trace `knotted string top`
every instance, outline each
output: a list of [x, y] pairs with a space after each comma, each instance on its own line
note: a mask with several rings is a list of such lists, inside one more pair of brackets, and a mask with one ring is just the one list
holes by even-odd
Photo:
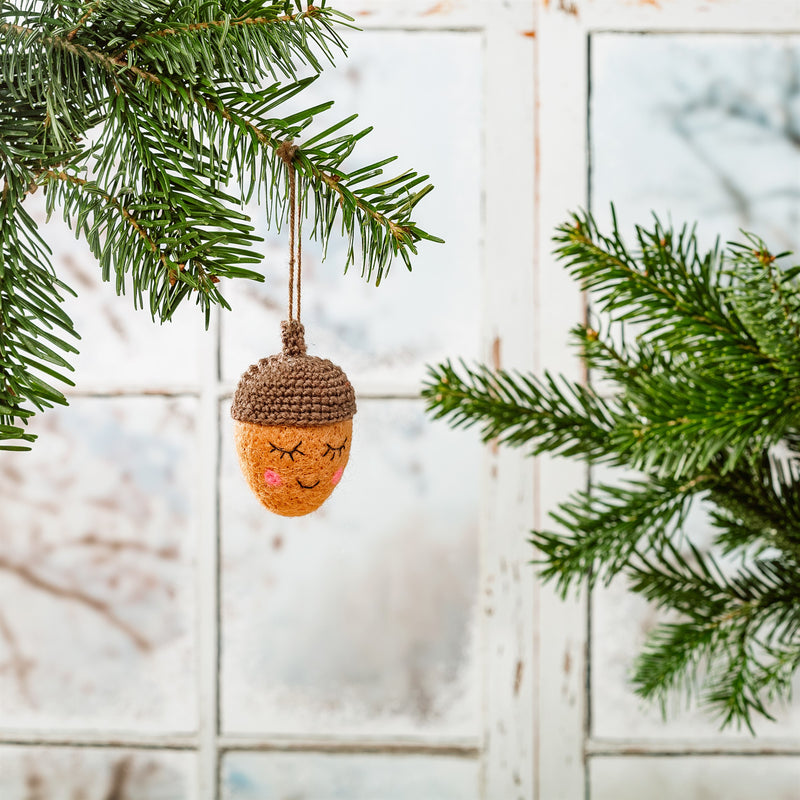
[[286, 357], [299, 357], [306, 356], [306, 347], [304, 339], [304, 326], [297, 320], [290, 321], [281, 321], [282, 355]]

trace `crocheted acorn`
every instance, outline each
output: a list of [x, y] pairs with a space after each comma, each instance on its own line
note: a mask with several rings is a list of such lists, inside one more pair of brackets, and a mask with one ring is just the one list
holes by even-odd
[[329, 360], [306, 355], [303, 324], [294, 320], [281, 322], [283, 352], [261, 359], [242, 375], [233, 398], [231, 414], [235, 422], [235, 443], [243, 473], [251, 489], [266, 508], [282, 516], [301, 516], [316, 510], [329, 496], [340, 480], [349, 458], [354, 414], [356, 410], [355, 393], [344, 372]]

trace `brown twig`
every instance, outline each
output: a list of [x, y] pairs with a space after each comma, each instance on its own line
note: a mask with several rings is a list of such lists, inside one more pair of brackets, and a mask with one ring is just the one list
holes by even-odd
[[66, 37], [68, 41], [72, 41], [80, 29], [84, 26], [91, 16], [97, 9], [99, 7], [103, 0], [95, 0], [89, 7], [83, 16], [79, 20], [75, 27], [70, 31]]
[[50, 544], [43, 547], [40, 552], [51, 552], [67, 547], [96, 547], [114, 552], [127, 551], [132, 551], [141, 553], [165, 560], [174, 560], [177, 556], [177, 551], [175, 547], [152, 548], [144, 542], [137, 540], [105, 539], [94, 534], [87, 534], [77, 538], [61, 541], [56, 544]]
[[116, 58], [73, 41], [66, 37], [52, 36], [45, 36], [33, 29], [10, 23], [1, 23], [0, 31], [6, 32], [12, 31], [21, 35], [30, 34], [37, 35], [43, 43], [59, 47], [74, 54], [83, 56], [104, 66], [113, 73], [120, 71], [130, 71], [138, 77], [157, 85], [162, 85], [161, 79], [156, 75], [127, 62], [121, 58]]
[[792, 309], [773, 267], [776, 257], [770, 253], [764, 251], [760, 252], [754, 252], [757, 258], [767, 270], [771, 288], [781, 307], [785, 319], [791, 328], [797, 340], [800, 341], [800, 327], [794, 317]]
[[35, 705], [30, 688], [29, 675], [34, 662], [23, 653], [16, 636], [4, 614], [0, 610], [0, 636], [6, 643], [9, 653], [9, 664], [13, 672], [20, 690], [20, 693], [31, 706]]
[[[267, 25], [277, 23], [293, 22], [300, 19], [318, 17], [321, 9], [310, 4], [306, 11], [297, 14], [274, 17], [260, 17], [242, 18], [230, 20], [215, 20], [188, 24], [179, 28], [168, 28], [150, 32], [149, 36], [159, 36], [164, 37], [188, 32], [215, 29], [213, 28], [238, 27], [250, 25]], [[120, 53], [129, 52], [143, 44], [147, 41], [148, 37], [144, 36], [132, 41], [122, 49]]]
[[117, 615], [108, 603], [84, 592], [78, 588], [62, 586], [51, 581], [37, 574], [26, 565], [13, 562], [0, 555], [0, 569], [14, 575], [29, 585], [53, 596], [71, 601], [90, 609], [106, 620], [110, 624], [128, 637], [140, 651], [147, 651], [151, 649], [151, 643], [131, 625]]
[[130, 780], [133, 763], [131, 756], [125, 756], [117, 761], [113, 766], [109, 788], [104, 796], [104, 800], [125, 800], [128, 796], [126, 788]]
[[[148, 234], [126, 207], [122, 205], [118, 199], [100, 190], [100, 195], [107, 204], [117, 209], [123, 217], [146, 243], [152, 252], [158, 255], [159, 259], [167, 270], [171, 273], [175, 271], [170, 265], [164, 253], [160, 251], [156, 243]], [[63, 171], [48, 170], [42, 174], [42, 178], [68, 182], [80, 186], [85, 186], [89, 184], [87, 180]]]
[[[116, 198], [104, 192], [94, 184], [91, 188], [109, 205], [117, 209], [126, 221], [147, 244], [150, 250], [157, 255], [162, 264], [168, 272], [170, 285], [174, 285], [177, 281], [177, 275], [185, 270], [185, 264], [181, 263], [176, 265], [170, 264], [165, 254], [126, 207]], [[40, 174], [44, 179], [55, 179], [65, 181], [78, 186], [88, 186], [91, 182], [74, 175], [61, 171], [49, 170]], [[197, 271], [197, 276], [201, 281], [206, 278], [214, 284], [219, 283], [219, 278], [215, 275], [210, 273], [203, 267], [199, 258], [195, 254], [193, 261]]]

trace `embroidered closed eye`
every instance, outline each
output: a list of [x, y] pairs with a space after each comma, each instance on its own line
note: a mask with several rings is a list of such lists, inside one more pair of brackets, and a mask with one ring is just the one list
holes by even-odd
[[284, 456], [288, 456], [292, 462], [295, 460], [294, 455], [305, 455], [305, 453], [299, 449], [302, 444], [302, 440], [290, 450], [286, 450], [269, 441], [271, 448], [270, 453], [276, 452], [280, 453], [279, 459], [282, 460]]
[[334, 446], [328, 443], [325, 443], [326, 450], [323, 452], [322, 457], [330, 456], [330, 460], [333, 462], [334, 458], [341, 457], [346, 447], [347, 441], [347, 436], [341, 446]]

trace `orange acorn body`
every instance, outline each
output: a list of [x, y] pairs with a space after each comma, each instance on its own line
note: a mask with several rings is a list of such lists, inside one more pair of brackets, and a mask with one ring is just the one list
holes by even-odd
[[315, 510], [326, 500], [340, 480], [349, 457], [356, 406], [354, 390], [343, 371], [329, 360], [306, 355], [302, 326], [298, 321], [282, 322], [283, 350], [281, 354], [262, 359], [243, 374], [236, 390], [231, 410], [235, 423], [235, 441], [242, 471], [251, 489], [265, 507], [282, 516], [301, 516]]

